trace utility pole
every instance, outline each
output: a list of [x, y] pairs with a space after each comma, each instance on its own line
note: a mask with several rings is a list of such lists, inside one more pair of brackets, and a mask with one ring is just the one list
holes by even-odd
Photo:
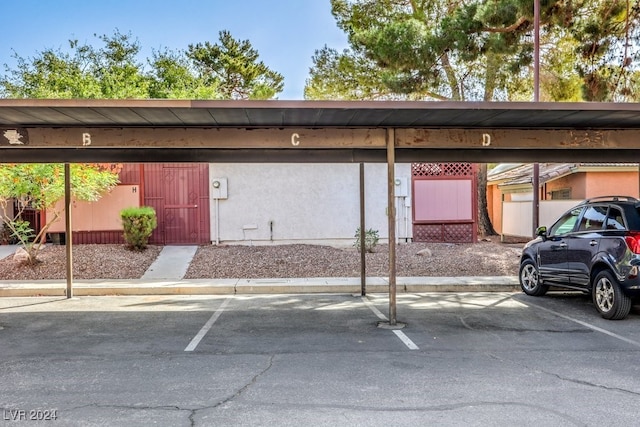
[[[540, 69], [540, 0], [535, 0], [534, 3], [534, 102], [539, 102], [539, 89], [540, 79], [539, 75]], [[539, 225], [539, 206], [540, 202], [539, 198], [539, 163], [534, 163], [533, 167], [532, 182], [533, 191], [532, 214], [533, 232], [532, 234], [535, 238], [535, 232]]]

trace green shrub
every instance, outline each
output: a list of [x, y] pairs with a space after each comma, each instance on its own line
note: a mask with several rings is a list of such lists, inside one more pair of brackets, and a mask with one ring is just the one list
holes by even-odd
[[[369, 229], [364, 232], [364, 244], [366, 252], [373, 252], [373, 250], [379, 241], [378, 230]], [[355, 240], [354, 246], [359, 250], [361, 246], [361, 235], [360, 228], [358, 227], [355, 234], [356, 242]]]
[[142, 250], [146, 249], [150, 237], [153, 231], [157, 226], [157, 219], [155, 210], [151, 207], [145, 206], [140, 207], [124, 208], [120, 213], [123, 224], [124, 232], [124, 238], [130, 248], [136, 250]]
[[34, 230], [31, 226], [30, 222], [20, 219], [16, 219], [15, 221], [11, 221], [5, 224], [12, 231], [11, 236], [16, 238], [26, 246], [30, 242], [34, 239], [35, 235]]

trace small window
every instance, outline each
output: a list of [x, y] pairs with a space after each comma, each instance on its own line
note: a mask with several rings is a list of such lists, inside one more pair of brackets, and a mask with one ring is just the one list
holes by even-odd
[[580, 214], [583, 208], [576, 208], [563, 215], [551, 228], [549, 234], [551, 236], [566, 234], [574, 230], [576, 224]]
[[621, 211], [617, 208], [611, 207], [607, 216], [606, 225], [606, 229], [611, 230], [624, 230], [626, 229]]
[[550, 197], [551, 195], [551, 200], [567, 200], [571, 199], [571, 188], [565, 188], [567, 189], [563, 189], [552, 191], [551, 190]]
[[580, 223], [579, 231], [590, 231], [601, 230], [605, 221], [607, 217], [607, 206], [589, 206], [585, 211]]

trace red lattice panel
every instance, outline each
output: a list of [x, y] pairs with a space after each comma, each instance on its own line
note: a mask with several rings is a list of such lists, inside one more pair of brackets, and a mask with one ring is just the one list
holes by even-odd
[[124, 244], [125, 242], [123, 232], [122, 230], [118, 230], [114, 231], [73, 231], [73, 244]]
[[454, 176], [458, 177], [463, 176], [474, 176], [474, 169], [472, 163], [412, 163], [412, 175], [415, 177], [442, 176]]
[[414, 224], [413, 231], [413, 240], [417, 242], [442, 242], [442, 224]]
[[443, 224], [443, 229], [445, 242], [466, 242], [470, 243], [474, 242], [473, 235], [473, 224], [467, 223], [461, 224]]
[[445, 224], [414, 224], [413, 231], [413, 240], [416, 242], [439, 243], [474, 243], [474, 239], [473, 232], [474, 228], [472, 223], [447, 223]]

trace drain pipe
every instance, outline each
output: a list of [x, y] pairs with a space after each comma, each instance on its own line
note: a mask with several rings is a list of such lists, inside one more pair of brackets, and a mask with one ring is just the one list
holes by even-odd
[[220, 245], [220, 229], [219, 208], [219, 199], [215, 198], [215, 218], [216, 238], [216, 245]]
[[409, 220], [410, 206], [407, 206], [407, 197], [403, 198], [404, 211], [404, 215], [405, 235], [405, 243], [408, 243], [410, 238], [409, 237]]

